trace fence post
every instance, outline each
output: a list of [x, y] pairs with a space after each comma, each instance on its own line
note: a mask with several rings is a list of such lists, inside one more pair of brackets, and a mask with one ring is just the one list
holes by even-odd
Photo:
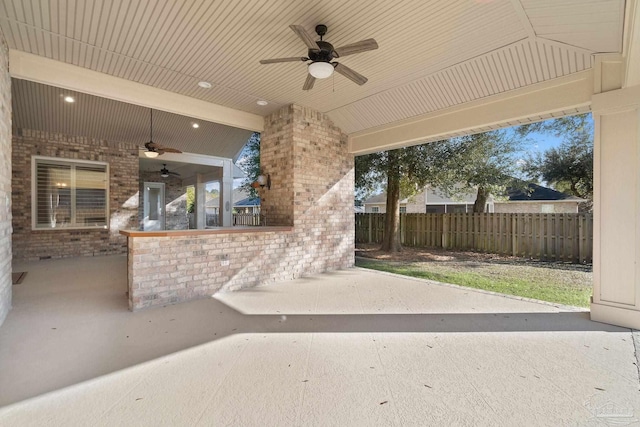
[[517, 255], [517, 247], [518, 243], [517, 234], [517, 219], [516, 214], [511, 214], [511, 219], [512, 247], [512, 254], [515, 258]]
[[584, 217], [579, 216], [577, 217], [578, 223], [578, 262], [580, 263], [584, 262], [585, 257], [584, 250], [585, 246], [584, 239], [585, 241], [584, 230], [584, 226], [583, 224], [587, 217], [586, 218], [586, 214]]
[[372, 223], [372, 219], [373, 215], [369, 213], [368, 218], [368, 243], [372, 243], [372, 229], [373, 231]]
[[445, 250], [448, 246], [448, 240], [449, 220], [447, 214], [443, 214], [443, 223], [442, 242], [442, 246]]

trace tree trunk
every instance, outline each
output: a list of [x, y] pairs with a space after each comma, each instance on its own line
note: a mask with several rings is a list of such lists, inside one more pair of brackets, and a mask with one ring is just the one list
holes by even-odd
[[487, 200], [489, 194], [485, 188], [481, 186], [478, 187], [478, 188], [476, 200], [475, 200], [473, 209], [473, 213], [484, 213]]
[[390, 165], [387, 175], [387, 193], [386, 206], [385, 223], [383, 240], [381, 250], [387, 252], [398, 252], [402, 250], [400, 239], [400, 229], [399, 231], [400, 219], [399, 211], [400, 203], [400, 188], [399, 167], [391, 160]]

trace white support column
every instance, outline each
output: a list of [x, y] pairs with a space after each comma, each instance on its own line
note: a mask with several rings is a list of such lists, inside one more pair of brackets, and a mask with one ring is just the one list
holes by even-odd
[[232, 219], [233, 201], [233, 164], [231, 160], [225, 160], [223, 165], [222, 178], [220, 181], [220, 225], [224, 227], [229, 227], [233, 225]]
[[204, 229], [206, 224], [206, 205], [205, 188], [205, 184], [202, 174], [197, 174], [196, 177], [195, 193], [196, 203], [195, 216], [197, 229]]
[[594, 95], [592, 107], [595, 127], [594, 140], [594, 287], [591, 306], [591, 320], [633, 328], [640, 329], [640, 85]]

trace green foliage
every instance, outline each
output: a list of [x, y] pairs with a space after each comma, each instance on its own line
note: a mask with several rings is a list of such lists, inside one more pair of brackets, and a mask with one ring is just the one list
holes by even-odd
[[591, 123], [588, 119], [588, 114], [557, 119], [537, 124], [536, 132], [551, 133], [564, 139], [560, 146], [556, 148], [551, 148], [544, 152], [529, 156], [523, 168], [524, 172], [533, 179], [541, 179], [558, 190], [588, 200], [586, 210], [591, 208], [593, 193], [593, 131]]
[[246, 175], [242, 183], [241, 188], [249, 193], [250, 197], [254, 198], [258, 196], [257, 190], [250, 185], [255, 182], [260, 174], [260, 134], [254, 132], [243, 149], [236, 164]]
[[[488, 192], [497, 195], [504, 193], [505, 187], [515, 185], [512, 177], [516, 172], [516, 166], [512, 155], [521, 149], [520, 141], [507, 135], [504, 130], [484, 133], [454, 138], [391, 151], [377, 153], [356, 157], [356, 189], [358, 198], [364, 198], [380, 190], [380, 183], [387, 180], [389, 173], [395, 174], [400, 181], [401, 195], [408, 198], [428, 184], [439, 189], [448, 197], [459, 198], [482, 187]], [[393, 159], [398, 165], [396, 169], [391, 170], [393, 153], [397, 156]]]
[[[522, 186], [512, 177], [517, 174], [517, 167], [513, 155], [521, 149], [521, 140], [511, 136], [505, 131], [494, 131], [464, 136], [428, 144], [428, 157], [431, 164], [431, 173], [428, 180], [430, 185], [441, 190], [447, 197], [458, 198], [477, 190], [478, 198], [487, 196], [491, 194], [498, 197], [505, 194], [506, 187]], [[484, 200], [480, 204], [480, 212], [484, 211]]]
[[590, 114], [579, 114], [581, 115], [567, 116], [535, 123], [526, 124], [518, 126], [515, 130], [516, 134], [521, 137], [525, 137], [533, 133], [546, 133], [551, 134], [557, 137], [563, 137], [590, 130], [592, 127], [590, 119]]
[[195, 189], [193, 186], [189, 186], [186, 190], [187, 210], [188, 213], [193, 213], [195, 210]]
[[428, 143], [399, 149], [375, 153], [356, 157], [355, 163], [356, 194], [358, 199], [365, 199], [382, 190], [381, 183], [386, 183], [389, 177], [399, 181], [402, 197], [410, 197], [426, 185], [429, 181], [429, 177], [432, 173], [428, 155]]

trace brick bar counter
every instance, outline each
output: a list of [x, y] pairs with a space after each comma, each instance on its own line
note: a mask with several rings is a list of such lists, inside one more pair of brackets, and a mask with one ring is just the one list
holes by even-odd
[[201, 230], [147, 231], [123, 230], [119, 232], [128, 237], [128, 273], [129, 305], [131, 310], [186, 301], [210, 296], [219, 290], [234, 290], [297, 277], [293, 259], [301, 255], [289, 245], [294, 239], [291, 227], [232, 227]]

